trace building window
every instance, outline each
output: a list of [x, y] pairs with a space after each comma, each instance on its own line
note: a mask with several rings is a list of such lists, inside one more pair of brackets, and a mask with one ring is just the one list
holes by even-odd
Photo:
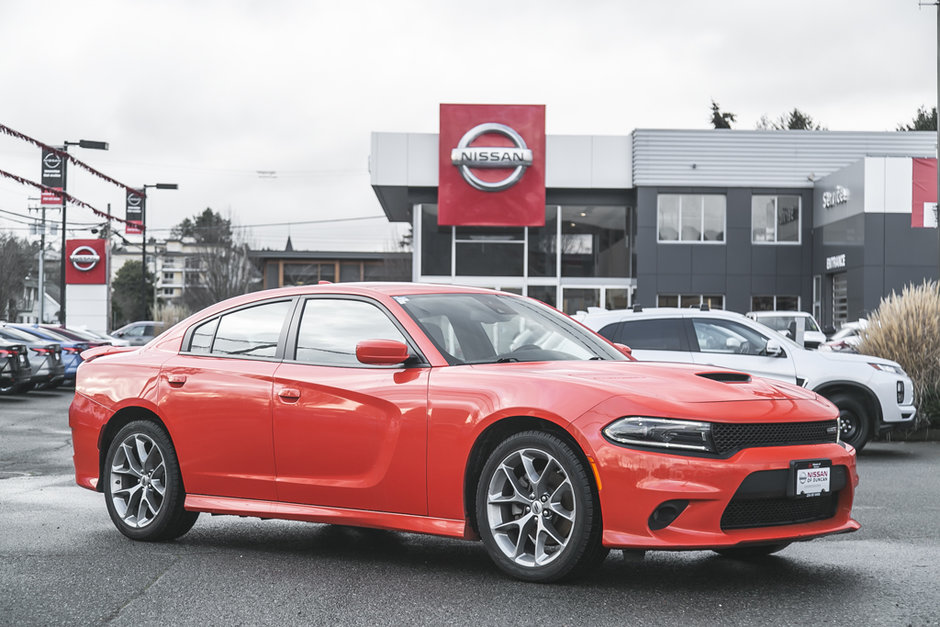
[[453, 226], [438, 226], [438, 205], [430, 204], [421, 206], [421, 260], [420, 271], [421, 275], [442, 276], [448, 276], [452, 275], [451, 260], [451, 251], [453, 231]]
[[724, 299], [723, 295], [710, 295], [688, 294], [677, 295], [675, 294], [659, 294], [657, 297], [657, 306], [662, 307], [679, 307], [683, 308], [707, 306], [711, 309], [724, 309]]
[[813, 316], [817, 321], [822, 320], [822, 275], [814, 275], [813, 280]]
[[800, 196], [776, 196], [754, 195], [752, 199], [752, 242], [757, 244], [764, 243], [800, 243], [800, 231], [801, 221]]
[[752, 296], [751, 301], [751, 311], [800, 311], [800, 300], [799, 296], [784, 295], [784, 296], [769, 295], [765, 296]]
[[165, 296], [173, 296], [174, 294], [174, 288], [162, 288], [162, 294]]
[[455, 227], [456, 276], [522, 276], [524, 272], [525, 231], [523, 227]]
[[562, 206], [561, 211], [561, 257], [562, 277], [630, 277], [629, 251], [627, 238], [630, 209], [623, 206]]
[[174, 280], [174, 276], [175, 276], [173, 272], [164, 272], [163, 275], [163, 281], [166, 282], [171, 282]]
[[336, 282], [336, 263], [331, 261], [324, 263], [284, 263], [283, 268], [283, 286], [314, 285], [321, 281]]
[[726, 223], [726, 199], [725, 195], [659, 194], [657, 200], [658, 242], [693, 242], [724, 243]]

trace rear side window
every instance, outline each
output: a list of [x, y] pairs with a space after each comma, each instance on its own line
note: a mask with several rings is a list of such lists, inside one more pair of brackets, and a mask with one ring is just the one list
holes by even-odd
[[678, 318], [666, 319], [648, 319], [623, 321], [620, 325], [618, 336], [614, 341], [627, 345], [632, 349], [649, 350], [689, 351], [683, 320]]
[[238, 310], [203, 324], [193, 332], [190, 347], [190, 352], [205, 353], [223, 356], [258, 357], [275, 357], [279, 339], [287, 315], [292, 305], [291, 301], [279, 301]]

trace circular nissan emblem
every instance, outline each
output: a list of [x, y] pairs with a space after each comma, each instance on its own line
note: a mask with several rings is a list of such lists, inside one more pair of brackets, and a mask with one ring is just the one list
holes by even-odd
[[78, 270], [84, 272], [90, 271], [97, 265], [100, 260], [100, 256], [94, 249], [89, 246], [80, 246], [73, 251], [69, 258], [73, 266]]
[[[493, 192], [501, 191], [511, 187], [521, 180], [526, 168], [532, 165], [533, 161], [532, 153], [519, 133], [508, 126], [498, 123], [485, 123], [473, 127], [460, 139], [457, 148], [453, 149], [451, 155], [452, 164], [457, 166], [462, 177], [474, 188], [482, 191]], [[490, 133], [502, 135], [510, 140], [514, 146], [509, 147], [471, 146], [470, 144], [479, 137]], [[502, 169], [513, 169], [506, 178], [496, 181], [485, 181], [474, 174], [471, 168]]]
[[133, 193], [129, 193], [127, 196], [127, 202], [128, 206], [136, 207], [140, 205], [141, 201], [140, 195]]
[[55, 169], [59, 168], [61, 164], [61, 160], [60, 156], [56, 153], [50, 152], [44, 157], [43, 162], [46, 167], [50, 169]]

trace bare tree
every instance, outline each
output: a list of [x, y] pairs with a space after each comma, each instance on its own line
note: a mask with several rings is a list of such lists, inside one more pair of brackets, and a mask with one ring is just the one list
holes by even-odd
[[24, 283], [33, 266], [33, 257], [38, 253], [38, 248], [12, 235], [4, 233], [0, 235], [0, 291], [0, 319], [10, 320], [15, 319], [20, 310], [18, 303], [22, 298], [24, 291]]
[[248, 257], [248, 245], [237, 236], [233, 236], [232, 240], [227, 243], [217, 244], [200, 244], [198, 252], [186, 258], [189, 271], [185, 275], [192, 278], [192, 282], [186, 285], [183, 294], [183, 304], [191, 310], [196, 311], [223, 300], [250, 292], [260, 283], [260, 275]]

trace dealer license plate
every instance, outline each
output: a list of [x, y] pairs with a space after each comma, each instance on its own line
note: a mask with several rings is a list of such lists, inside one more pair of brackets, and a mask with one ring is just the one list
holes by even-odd
[[806, 461], [791, 462], [791, 478], [794, 496], [799, 497], [803, 496], [812, 497], [819, 496], [830, 491], [832, 469], [830, 460], [812, 460]]

